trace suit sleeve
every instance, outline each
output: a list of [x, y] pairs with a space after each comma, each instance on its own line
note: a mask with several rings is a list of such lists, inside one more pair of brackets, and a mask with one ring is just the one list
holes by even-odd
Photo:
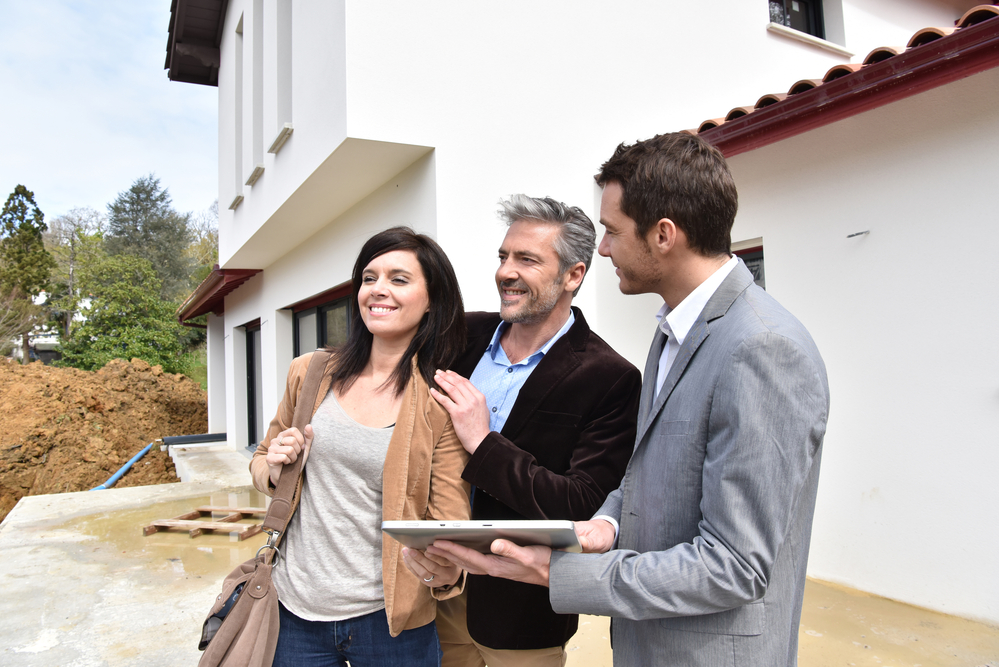
[[266, 457], [270, 441], [279, 433], [291, 427], [298, 398], [312, 355], [309, 353], [296, 358], [292, 361], [287, 378], [285, 391], [275, 416], [270, 423], [264, 439], [259, 443], [254, 453], [249, 466], [254, 487], [266, 495], [271, 496], [275, 487], [270, 484], [269, 467], [266, 462]]
[[[701, 517], [695, 538], [663, 551], [614, 550], [605, 554], [553, 554], [550, 572], [550, 599], [556, 611], [607, 615], [637, 620], [714, 613], [741, 606], [764, 597], [779, 553], [792, 528], [802, 496], [814, 492], [818, 469], [812, 470], [824, 435], [828, 408], [828, 394], [822, 369], [795, 342], [768, 332], [742, 342], [719, 377], [711, 403], [702, 478]], [[660, 522], [669, 521], [669, 508], [663, 507]]]
[[576, 441], [570, 444], [571, 454], [565, 472], [556, 472], [539, 464], [533, 455], [499, 433], [491, 432], [476, 450], [463, 474], [464, 479], [477, 487], [477, 493], [484, 492], [494, 497], [522, 516], [531, 519], [588, 519], [620, 481], [634, 446], [637, 412], [641, 386], [640, 373], [628, 364], [588, 414]]

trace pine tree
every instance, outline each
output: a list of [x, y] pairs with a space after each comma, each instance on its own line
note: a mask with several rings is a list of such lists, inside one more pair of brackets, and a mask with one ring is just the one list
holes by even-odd
[[[47, 229], [42, 212], [35, 203], [34, 194], [24, 186], [19, 184], [8, 198], [0, 215], [0, 293], [16, 294], [18, 298], [30, 301], [48, 287], [50, 274], [56, 263], [44, 247], [43, 234]], [[29, 334], [36, 321], [19, 333], [22, 339], [22, 363], [29, 363]]]
[[160, 296], [167, 300], [176, 300], [186, 295], [191, 271], [191, 263], [187, 250], [190, 243], [189, 214], [181, 214], [174, 210], [168, 190], [160, 187], [160, 180], [151, 174], [136, 180], [128, 190], [119, 193], [115, 201], [108, 205], [108, 222], [104, 245], [109, 254], [123, 254], [143, 258], [150, 262], [161, 282]]

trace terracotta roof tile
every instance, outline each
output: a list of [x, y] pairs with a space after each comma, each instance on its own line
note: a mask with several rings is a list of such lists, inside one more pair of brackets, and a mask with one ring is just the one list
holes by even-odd
[[967, 12], [957, 21], [957, 25], [962, 28], [968, 27], [989, 19], [999, 14], [999, 7], [992, 5], [980, 5], [973, 8]]
[[787, 91], [789, 96], [803, 93], [813, 89], [822, 84], [822, 79], [805, 79], [797, 82]]
[[725, 121], [729, 121], [746, 115], [756, 109], [752, 106], [739, 106], [741, 107], [736, 107], [729, 111], [729, 112], [725, 117]]
[[720, 126], [721, 124], [725, 122], [725, 118], [717, 118], [703, 121], [697, 130], [692, 132], [695, 134]]
[[734, 107], [725, 117], [706, 120], [689, 133], [700, 134], [729, 156], [757, 148], [861, 112], [999, 65], [999, 0], [992, 4], [983, 4], [970, 9], [951, 27], [927, 27], [916, 32], [905, 47], [880, 47], [871, 51], [861, 63], [838, 64], [829, 69], [822, 79], [804, 79], [797, 82], [786, 93], [769, 93], [761, 96], [753, 107]]
[[759, 109], [767, 107], [782, 101], [787, 97], [787, 93], [770, 93], [762, 96], [756, 103], [755, 108]]
[[931, 42], [946, 36], [954, 32], [958, 28], [954, 27], [938, 28], [940, 27], [930, 27], [919, 30], [910, 40], [906, 46], [910, 49]]
[[836, 65], [829, 69], [822, 80], [825, 83], [832, 81], [857, 71], [864, 65], [861, 63], [846, 63]]
[[863, 65], [871, 65], [888, 59], [898, 55], [906, 50], [905, 47], [883, 46], [872, 50], [863, 61]]

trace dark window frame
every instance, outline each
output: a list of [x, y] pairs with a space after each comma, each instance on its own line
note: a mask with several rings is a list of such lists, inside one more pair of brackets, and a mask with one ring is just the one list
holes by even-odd
[[[743, 259], [754, 276], [754, 282], [765, 290], [765, 271], [764, 248], [763, 244], [732, 251], [732, 254]], [[757, 271], [753, 263], [758, 260], [759, 269]]]
[[259, 338], [261, 327], [261, 321], [259, 318], [244, 325], [246, 354], [247, 423], [248, 431], [248, 449], [256, 449], [257, 444], [264, 434], [257, 432], [257, 411], [256, 407], [257, 399], [257, 374], [256, 354], [261, 354]]
[[[823, 13], [823, 0], [769, 0], [771, 22], [811, 35], [820, 39], [825, 39], [825, 29]], [[799, 5], [799, 9], [796, 13], [793, 9], [793, 4]]]
[[[292, 305], [288, 308], [293, 311], [293, 355], [297, 357], [312, 350], [300, 350], [300, 324], [303, 319], [314, 314], [316, 318], [316, 340], [321, 347], [328, 338], [326, 313], [346, 302], [348, 306], [348, 313], [353, 290], [351, 283], [347, 282], [325, 291], [315, 296]], [[348, 316], [347, 325], [347, 332], [349, 335], [350, 322]]]

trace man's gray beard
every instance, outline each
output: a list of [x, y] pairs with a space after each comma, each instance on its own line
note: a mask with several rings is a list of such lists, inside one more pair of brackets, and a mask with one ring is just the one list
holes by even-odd
[[[534, 300], [529, 302], [526, 307], [512, 314], [504, 315], [502, 307], [500, 313], [501, 319], [510, 324], [518, 323], [523, 324], [534, 324], [544, 321], [556, 306], [560, 295], [560, 290], [554, 289], [561, 286], [561, 275], [556, 282], [552, 283], [547, 290], [543, 292]], [[501, 296], [501, 306], [505, 302]]]

